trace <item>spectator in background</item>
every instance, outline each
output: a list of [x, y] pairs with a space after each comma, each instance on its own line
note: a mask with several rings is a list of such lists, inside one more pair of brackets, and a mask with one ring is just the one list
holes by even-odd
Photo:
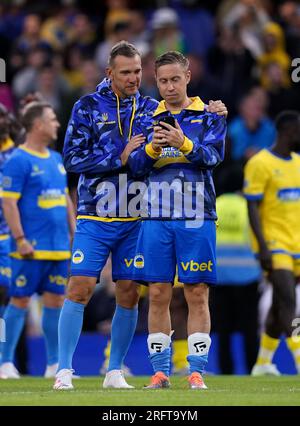
[[287, 51], [291, 58], [300, 57], [300, 7], [298, 2], [289, 0], [283, 2], [279, 7], [279, 13], [285, 34], [286, 41]]
[[141, 93], [146, 96], [149, 96], [156, 99], [159, 99], [160, 97], [157, 87], [155, 76], [154, 65], [155, 59], [152, 52], [148, 52], [146, 55], [142, 56], [143, 77], [141, 85]]
[[131, 36], [130, 20], [119, 21], [114, 24], [104, 41], [100, 43], [96, 50], [95, 55], [95, 59], [97, 64], [100, 69], [101, 75], [104, 76], [106, 71], [107, 65], [107, 58], [109, 57], [109, 53], [114, 45], [119, 42], [123, 40], [130, 40]]
[[106, 15], [104, 24], [105, 32], [105, 38], [108, 38], [110, 33], [118, 22], [130, 22], [130, 11], [128, 7], [129, 0], [106, 0], [106, 5], [108, 9]]
[[273, 123], [270, 119], [266, 117], [266, 94], [265, 96], [260, 88], [258, 91], [251, 91], [242, 99], [239, 107], [240, 115], [232, 120], [228, 127], [228, 135], [231, 151], [231, 157], [233, 161], [240, 163], [240, 167], [243, 167], [243, 162], [246, 162], [250, 157], [263, 148], [271, 146], [275, 139], [276, 131]]
[[260, 56], [263, 52], [262, 42], [261, 38], [264, 26], [269, 22], [270, 18], [267, 11], [264, 7], [262, 0], [242, 0], [234, 2], [232, 7], [230, 7], [227, 13], [225, 13], [220, 23], [221, 25], [231, 29], [238, 28], [240, 38], [244, 47], [248, 49], [253, 57], [256, 58]]
[[151, 45], [151, 49], [155, 57], [156, 57], [167, 51], [178, 51], [182, 53], [186, 53], [186, 43], [182, 32], [179, 25], [179, 19], [178, 15], [174, 9], [165, 7], [167, 8], [160, 8], [155, 11], [152, 17], [150, 25], [152, 30]]
[[208, 50], [213, 46], [215, 39], [215, 24], [212, 15], [202, 6], [202, 2], [190, 0], [185, 2], [174, 2], [174, 7], [180, 19], [181, 28], [184, 34], [186, 46], [186, 51], [204, 57], [206, 57]]
[[243, 182], [243, 172], [238, 169], [231, 169], [224, 187], [225, 193], [217, 198], [216, 202], [219, 225], [217, 232], [217, 267], [218, 287], [211, 289], [210, 298], [212, 317], [212, 328], [218, 335], [218, 357], [221, 374], [235, 374], [232, 351], [231, 338], [233, 332], [241, 332], [243, 339], [246, 369], [249, 374], [255, 362], [258, 349], [258, 285], [261, 274], [259, 265], [251, 251], [250, 244], [250, 231], [247, 213], [247, 203], [241, 193]]
[[66, 98], [70, 92], [70, 89], [66, 81], [62, 75], [58, 74], [55, 69], [51, 63], [47, 63], [40, 68], [37, 74], [34, 87], [34, 92], [39, 92], [41, 96], [45, 101], [49, 103], [58, 115], [60, 118], [60, 112]]
[[269, 102], [267, 110], [269, 115], [271, 119], [275, 119], [275, 118], [282, 110], [291, 109], [300, 110], [299, 98], [299, 94], [295, 87], [291, 88], [286, 86], [284, 79], [284, 73], [282, 67], [276, 62], [270, 62], [266, 67], [265, 71], [265, 75], [268, 82], [268, 86], [267, 93], [269, 98]]
[[147, 23], [144, 15], [142, 11], [136, 10], [131, 10], [129, 18], [131, 30], [131, 41], [138, 49], [141, 53], [146, 50], [147, 52], [150, 49], [149, 44], [149, 40], [150, 36], [149, 31], [147, 28]]
[[72, 41], [73, 33], [72, 27], [70, 21], [69, 22], [68, 9], [66, 8], [57, 7], [53, 15], [45, 20], [42, 25], [41, 30], [41, 35], [42, 39], [46, 41], [50, 45], [53, 50], [63, 52], [64, 48]]
[[189, 60], [191, 73], [192, 75], [192, 80], [188, 87], [188, 96], [198, 96], [205, 102], [211, 99], [223, 98], [222, 83], [215, 78], [209, 73], [207, 72], [205, 63], [204, 59], [200, 56], [195, 54], [188, 54], [187, 57]]
[[68, 83], [69, 87], [74, 90], [82, 88], [83, 82], [82, 69], [83, 55], [79, 46], [75, 44], [70, 44], [65, 50], [64, 54], [61, 58], [63, 61], [63, 66], [60, 71], [62, 72], [64, 77]]
[[12, 87], [14, 96], [19, 100], [25, 96], [29, 93], [36, 91], [36, 82], [39, 71], [50, 59], [51, 55], [50, 55], [48, 50], [40, 47], [34, 47], [28, 51], [26, 57], [26, 61], [25, 66], [18, 71], [15, 75], [12, 82]]
[[84, 57], [92, 57], [96, 47], [96, 33], [94, 24], [92, 20], [86, 15], [81, 13], [77, 13], [72, 20], [72, 44], [78, 48]]
[[260, 74], [260, 80], [261, 84], [264, 88], [268, 90], [270, 86], [269, 75], [266, 71], [267, 67], [270, 63], [275, 63], [279, 65], [282, 71], [282, 82], [285, 88], [289, 87], [291, 83], [290, 73], [289, 73], [291, 65], [291, 59], [287, 53], [285, 49], [285, 43], [283, 30], [281, 28], [278, 24], [273, 22], [269, 22], [264, 28], [263, 33], [263, 52], [258, 58], [258, 63]]
[[49, 48], [49, 44], [41, 38], [41, 18], [36, 14], [28, 14], [24, 19], [22, 31], [21, 35], [17, 38], [13, 46], [14, 50], [15, 49], [23, 55], [25, 55], [34, 48], [45, 48], [45, 49]]
[[230, 113], [231, 117], [236, 115], [237, 111], [237, 106], [241, 99], [253, 84], [254, 80], [252, 75], [255, 64], [255, 61], [251, 51], [244, 46], [239, 33], [238, 27], [229, 28], [221, 26], [217, 40], [217, 44], [208, 52], [208, 57], [209, 73], [214, 78], [221, 83], [222, 89], [221, 93]]

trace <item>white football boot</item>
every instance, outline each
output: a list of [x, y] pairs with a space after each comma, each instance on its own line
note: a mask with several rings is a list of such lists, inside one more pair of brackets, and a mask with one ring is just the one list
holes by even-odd
[[132, 389], [135, 387], [130, 385], [126, 382], [126, 381], [122, 370], [112, 370], [108, 372], [107, 371], [103, 384], [103, 388], [107, 388], [126, 389]]
[[58, 363], [54, 363], [56, 364], [48, 365], [47, 366], [44, 374], [44, 378], [52, 378], [56, 377], [56, 373], [58, 368]]
[[6, 362], [2, 364], [0, 368], [0, 378], [3, 379], [20, 379], [20, 375], [18, 371], [12, 362]]
[[54, 384], [53, 387], [54, 390], [70, 390], [74, 389], [73, 385], [72, 384], [72, 378], [74, 370], [70, 369], [62, 369], [55, 375], [56, 379]]
[[[44, 374], [44, 378], [54, 378], [56, 377], [56, 373], [58, 368], [58, 363], [54, 363], [56, 364], [48, 365], [47, 366]], [[75, 375], [73, 372], [72, 377], [72, 379], [79, 379], [80, 377], [79, 375]]]
[[280, 376], [281, 374], [277, 368], [275, 364], [267, 364], [257, 365], [257, 364], [252, 368], [251, 375], [254, 376]]

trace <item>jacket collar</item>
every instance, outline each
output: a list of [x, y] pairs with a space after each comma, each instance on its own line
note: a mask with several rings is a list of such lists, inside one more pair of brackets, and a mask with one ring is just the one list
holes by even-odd
[[[201, 99], [197, 96], [198, 97], [191, 97], [192, 103], [187, 107], [183, 109], [187, 110], [198, 111], [203, 111], [205, 106], [205, 105]], [[164, 100], [159, 103], [159, 104], [153, 115], [154, 117], [161, 114], [162, 113], [167, 112], [166, 105], [165, 107], [165, 102]]]

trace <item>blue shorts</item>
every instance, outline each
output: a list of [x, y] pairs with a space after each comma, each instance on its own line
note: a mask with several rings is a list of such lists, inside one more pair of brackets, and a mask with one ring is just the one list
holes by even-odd
[[112, 277], [113, 281], [122, 280], [131, 280], [133, 273], [133, 261], [135, 253], [137, 240], [141, 223], [139, 220], [135, 221], [120, 221], [108, 222], [92, 220], [78, 219], [73, 244], [71, 268], [71, 276], [82, 276], [99, 277], [102, 270], [105, 265], [110, 253], [112, 253]]
[[176, 266], [178, 269], [178, 279], [185, 284], [201, 283], [212, 284], [216, 284], [216, 226], [214, 221], [205, 221], [201, 227], [197, 228], [192, 228], [186, 227], [186, 221], [177, 220], [169, 221], [147, 220], [142, 222], [140, 233], [138, 238], [136, 255], [134, 261], [134, 280], [141, 282], [173, 282], [176, 274]]
[[64, 294], [67, 282], [67, 278], [69, 265], [69, 260], [56, 261], [44, 260], [27, 260], [11, 259], [12, 273], [12, 277], [9, 295], [15, 297], [25, 297], [33, 295], [35, 293], [41, 294], [44, 292], [48, 292], [58, 294]]
[[11, 278], [11, 261], [9, 256], [10, 248], [10, 237], [6, 238], [8, 239], [2, 240], [0, 242], [0, 286], [6, 287], [8, 288], [10, 284]]

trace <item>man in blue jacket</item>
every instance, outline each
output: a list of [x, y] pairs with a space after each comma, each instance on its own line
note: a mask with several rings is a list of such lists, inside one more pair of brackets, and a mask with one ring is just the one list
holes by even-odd
[[[117, 388], [132, 388], [124, 379], [121, 366], [134, 334], [137, 320], [137, 304], [139, 296], [137, 287], [132, 280], [135, 250], [140, 224], [138, 218], [130, 215], [128, 207], [132, 196], [128, 190], [134, 179], [128, 161], [129, 154], [144, 142], [145, 138], [141, 132], [133, 134], [133, 124], [144, 130], [151, 125], [152, 114], [159, 103], [151, 98], [141, 96], [138, 91], [141, 81], [142, 70], [140, 54], [133, 45], [123, 41], [112, 48], [109, 59], [108, 78], [101, 82], [94, 93], [82, 97], [74, 106], [66, 135], [64, 149], [64, 160], [67, 171], [81, 174], [78, 188], [79, 200], [76, 232], [74, 237], [70, 279], [68, 285], [67, 297], [63, 307], [59, 325], [59, 366], [54, 389], [72, 389], [72, 359], [81, 331], [84, 308], [92, 295], [97, 279], [103, 268], [110, 253], [112, 253], [112, 269], [113, 279], [116, 283], [116, 310], [112, 322], [111, 355], [108, 369], [103, 386]], [[224, 109], [218, 102], [217, 108]]]
[[178, 52], [168, 52], [157, 58], [155, 65], [157, 85], [163, 100], [153, 114], [154, 129], [149, 127], [148, 142], [131, 154], [130, 163], [138, 176], [149, 171], [147, 195], [149, 218], [142, 223], [137, 245], [134, 279], [149, 284], [149, 327], [148, 346], [151, 362], [155, 373], [148, 388], [152, 389], [169, 387], [169, 381], [171, 354], [171, 325], [169, 307], [172, 295], [172, 286], [177, 268], [179, 281], [184, 283], [184, 292], [189, 311], [187, 328], [189, 353], [187, 359], [190, 366], [189, 384], [191, 389], [206, 389], [202, 376], [207, 363], [210, 344], [210, 317], [208, 305], [209, 285], [216, 284], [216, 226], [215, 191], [212, 177], [213, 169], [223, 160], [226, 129], [226, 119], [208, 111], [199, 97], [191, 98], [187, 96], [187, 86], [191, 77], [188, 59]]

